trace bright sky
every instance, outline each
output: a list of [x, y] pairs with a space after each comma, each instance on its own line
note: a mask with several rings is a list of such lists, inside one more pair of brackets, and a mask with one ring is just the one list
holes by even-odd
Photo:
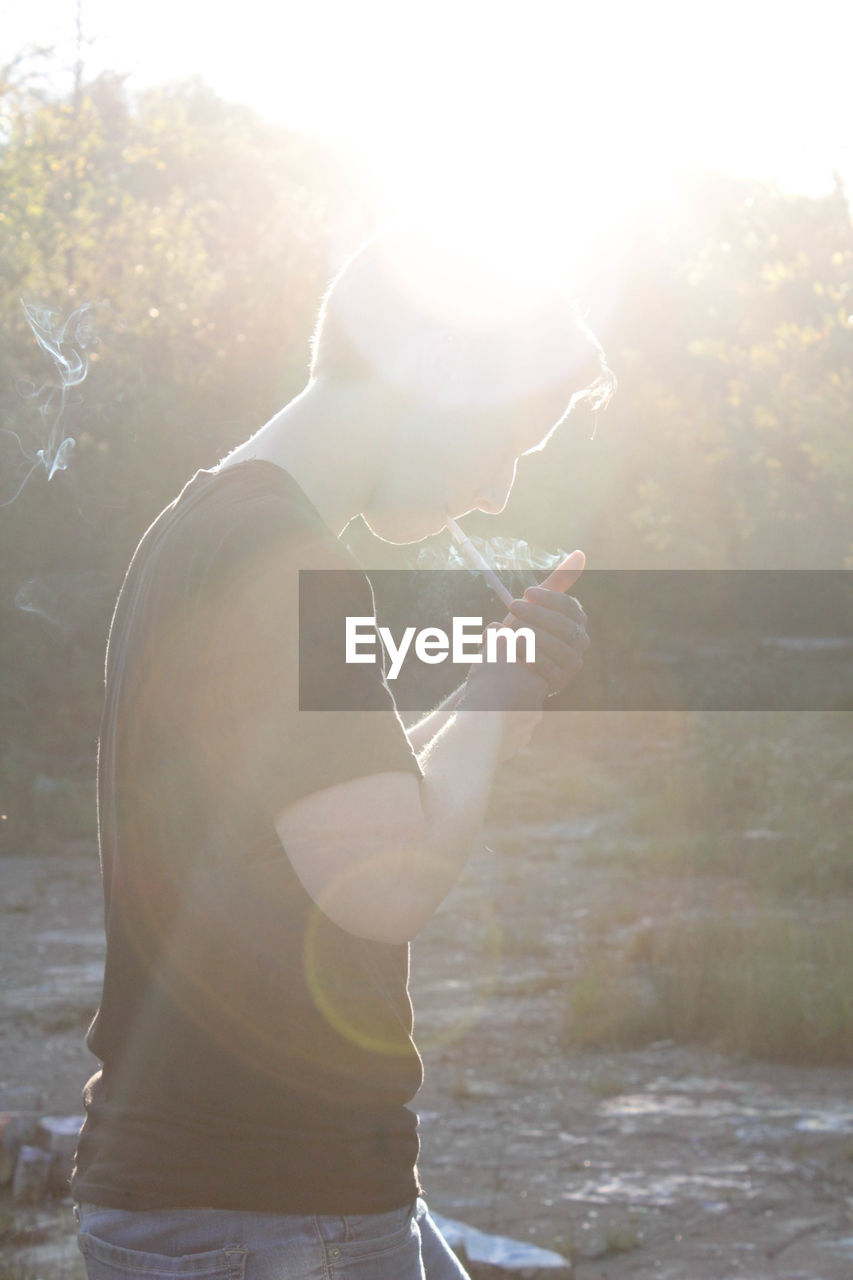
[[[451, 200], [525, 218], [534, 207], [543, 238], [572, 231], [579, 244], [665, 188], [667, 174], [708, 164], [739, 175], [776, 178], [786, 187], [816, 195], [830, 187], [833, 167], [853, 179], [849, 53], [853, 31], [853, 6], [814, 0], [807, 5], [785, 5], [776, 0], [718, 0], [706, 6], [681, 0], [586, 0], [515, 0], [303, 0], [299, 3], [246, 0], [231, 6], [180, 0], [146, 0], [146, 4], [82, 0], [89, 72], [107, 67], [130, 72], [135, 86], [198, 73], [222, 95], [250, 103], [267, 116], [309, 130], [345, 138], [358, 148], [388, 213]], [[60, 45], [71, 65], [76, 0], [35, 0], [6, 12], [0, 34], [0, 63], [29, 41]]]

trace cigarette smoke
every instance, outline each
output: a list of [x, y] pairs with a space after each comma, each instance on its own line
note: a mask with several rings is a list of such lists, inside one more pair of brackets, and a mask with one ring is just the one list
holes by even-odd
[[[467, 535], [496, 573], [504, 575], [511, 590], [520, 592], [539, 581], [543, 573], [554, 568], [566, 558], [567, 552], [561, 550], [551, 553], [535, 547], [523, 538], [516, 539], [497, 535], [487, 539]], [[413, 567], [419, 569], [472, 569], [452, 539], [449, 544], [432, 542], [419, 548]]]
[[20, 384], [18, 389], [23, 398], [34, 401], [40, 424], [31, 426], [30, 433], [35, 439], [25, 442], [17, 432], [5, 427], [0, 432], [17, 446], [17, 465], [4, 466], [16, 487], [11, 496], [0, 502], [0, 507], [8, 506], [17, 499], [33, 473], [42, 468], [49, 482], [58, 471], [66, 470], [75, 445], [73, 436], [64, 434], [68, 392], [82, 383], [87, 376], [89, 364], [86, 350], [96, 341], [91, 304], [76, 309], [63, 321], [57, 320], [57, 311], [28, 304], [22, 298], [21, 305], [28, 324], [41, 350], [51, 363], [51, 377], [39, 386]]
[[499, 572], [518, 572], [544, 570], [551, 570], [565, 558], [567, 553], [561, 550], [551, 553], [535, 548], [524, 539], [512, 539], [501, 536], [495, 536], [485, 540], [471, 539], [494, 569]]
[[79, 631], [91, 621], [92, 613], [105, 607], [112, 599], [114, 592], [112, 583], [108, 576], [92, 569], [76, 572], [56, 572], [29, 578], [18, 587], [14, 596], [14, 603], [17, 609], [38, 617], [64, 635]]
[[[482, 574], [474, 570], [448, 533], [447, 538], [438, 536], [410, 550], [407, 556], [409, 569], [414, 571], [410, 587], [404, 592], [407, 602], [404, 622], [449, 627], [452, 616], [459, 613], [482, 614], [486, 619], [502, 618], [507, 611]], [[496, 536], [486, 539], [469, 535], [472, 542], [499, 576], [513, 597], [520, 597], [528, 587], [539, 584], [568, 554], [561, 550], [551, 553], [535, 547], [525, 539]], [[387, 592], [380, 575], [374, 579], [378, 605], [386, 607], [393, 623], [393, 586], [389, 581]]]

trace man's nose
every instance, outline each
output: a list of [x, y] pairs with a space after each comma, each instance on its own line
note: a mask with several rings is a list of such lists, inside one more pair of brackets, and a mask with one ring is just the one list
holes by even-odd
[[487, 495], [480, 498], [475, 505], [477, 509], [485, 513], [495, 515], [501, 513], [505, 507], [508, 499], [508, 492], [501, 497]]

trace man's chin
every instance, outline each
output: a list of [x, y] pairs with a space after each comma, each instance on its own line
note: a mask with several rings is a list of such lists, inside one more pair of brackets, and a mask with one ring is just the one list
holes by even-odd
[[382, 541], [394, 545], [412, 545], [433, 536], [444, 528], [444, 520], [439, 516], [433, 519], [425, 518], [421, 520], [411, 519], [401, 519], [398, 523], [392, 519], [384, 520], [379, 517], [374, 524], [369, 517], [363, 514], [364, 522], [373, 534]]

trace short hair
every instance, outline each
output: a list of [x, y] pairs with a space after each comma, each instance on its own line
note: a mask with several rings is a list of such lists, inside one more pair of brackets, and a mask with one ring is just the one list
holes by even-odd
[[[376, 380], [394, 394], [414, 401], [482, 408], [519, 406], [542, 392], [565, 390], [566, 412], [581, 400], [597, 410], [608, 403], [617, 385], [603, 350], [576, 303], [559, 284], [541, 282], [526, 288], [521, 304], [511, 276], [470, 250], [435, 246], [419, 230], [394, 224], [375, 234], [346, 260], [325, 291], [311, 342], [310, 375], [336, 381]], [[420, 268], [417, 281], [404, 268], [413, 262]]]

